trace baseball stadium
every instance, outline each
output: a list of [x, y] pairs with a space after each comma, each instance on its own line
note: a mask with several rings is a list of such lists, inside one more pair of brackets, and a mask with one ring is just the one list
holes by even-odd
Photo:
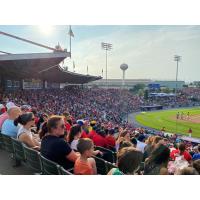
[[[74, 72], [78, 67], [73, 60], [73, 70], [69, 70], [68, 65], [72, 60], [72, 56], [76, 51], [72, 53], [73, 41], [81, 28], [75, 29], [77, 32], [72, 31], [72, 27], [68, 26], [69, 48], [64, 48], [58, 43], [54, 48], [49, 40], [48, 45], [37, 42], [20, 35], [19, 31], [7, 32], [5, 27], [0, 27], [5, 30], [0, 32], [0, 41], [5, 45], [1, 45], [0, 58], [0, 174], [29, 175], [133, 175], [200, 175], [200, 85], [199, 81], [188, 83], [178, 80], [178, 72], [181, 56], [175, 54], [173, 63], [176, 67], [176, 80], [169, 80], [139, 79], [126, 79], [126, 72], [131, 69], [127, 63], [120, 63], [118, 68], [123, 77], [118, 79], [108, 79], [109, 57], [113, 49], [113, 44], [105, 42], [99, 42], [100, 49], [106, 53], [104, 58], [105, 68], [98, 69], [101, 74], [90, 74], [87, 65], [87, 74]], [[32, 45], [46, 50], [44, 52], [13, 53], [6, 50], [7, 43], [3, 43], [6, 38], [15, 41], [15, 46], [21, 42], [27, 45]], [[85, 58], [89, 57], [81, 48], [81, 53], [76, 58], [81, 60], [82, 53]], [[88, 47], [88, 43], [80, 42], [75, 45], [84, 45]], [[90, 57], [94, 64], [98, 56]], [[92, 70], [98, 66], [92, 66]]]

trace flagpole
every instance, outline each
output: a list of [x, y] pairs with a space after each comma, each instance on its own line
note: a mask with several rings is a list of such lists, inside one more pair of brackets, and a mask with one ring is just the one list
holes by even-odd
[[[71, 34], [69, 34], [70, 36], [70, 59], [71, 57]], [[70, 24], [69, 29], [71, 32], [71, 26]]]

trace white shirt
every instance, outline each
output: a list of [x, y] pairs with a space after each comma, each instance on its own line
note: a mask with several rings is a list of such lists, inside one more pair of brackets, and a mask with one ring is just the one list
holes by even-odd
[[23, 133], [24, 133], [28, 134], [31, 138], [31, 140], [33, 136], [30, 130], [25, 129], [23, 126], [21, 126], [18, 131], [17, 136], [18, 140], [19, 138], [19, 136]]
[[77, 139], [78, 140], [73, 140], [70, 145], [73, 150], [77, 150], [77, 145], [79, 140]]
[[139, 149], [142, 153], [144, 153], [144, 149], [146, 145], [146, 144], [137, 140], [137, 147], [135, 148]]

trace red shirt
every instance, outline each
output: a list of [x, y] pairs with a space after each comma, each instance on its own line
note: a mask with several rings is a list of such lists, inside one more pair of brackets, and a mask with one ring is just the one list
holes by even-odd
[[[184, 151], [182, 155], [184, 156], [185, 160], [187, 160], [189, 162], [192, 158], [190, 154], [188, 153], [190, 152]], [[170, 153], [170, 156], [174, 161], [176, 157], [176, 154], [180, 154], [180, 151], [178, 150], [174, 150]]]
[[105, 139], [106, 139], [107, 146], [115, 147], [115, 138], [111, 135], [107, 135]]
[[89, 137], [87, 133], [83, 130], [81, 136], [81, 138], [88, 138]]
[[94, 143], [94, 145], [104, 147], [106, 148], [107, 147], [107, 143], [105, 138], [100, 135], [96, 134], [95, 134], [92, 139]]
[[91, 140], [94, 136], [95, 134], [96, 136], [96, 132], [93, 130], [91, 130], [88, 135], [88, 136]]
[[67, 132], [69, 132], [71, 128], [71, 126], [65, 119], [65, 128]]

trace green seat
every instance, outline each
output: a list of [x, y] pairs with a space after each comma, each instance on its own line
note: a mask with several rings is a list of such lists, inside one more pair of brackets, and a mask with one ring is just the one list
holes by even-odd
[[14, 153], [13, 143], [12, 142], [12, 138], [9, 136], [2, 134], [3, 143], [4, 147], [5, 150], [10, 153]]
[[[64, 169], [63, 167], [59, 166], [59, 169], [58, 170], [59, 170], [59, 173], [60, 175], [73, 175], [70, 171], [72, 171], [70, 170], [69, 171]], [[73, 169], [72, 170], [73, 170]]]
[[117, 166], [111, 163], [106, 161], [107, 174], [112, 168], [117, 168]]
[[12, 138], [13, 147], [14, 149], [14, 153], [15, 159], [21, 161], [25, 162], [26, 159], [24, 151], [24, 146], [22, 142], [14, 138]]
[[112, 151], [109, 149], [103, 147], [97, 146], [95, 146], [95, 150], [99, 150], [103, 153], [103, 157], [102, 158], [107, 161], [112, 163], [116, 163], [116, 153]]
[[97, 170], [97, 174], [103, 175], [107, 175], [108, 171], [107, 170], [106, 161], [104, 159], [94, 156], [92, 157], [95, 159]]
[[4, 149], [3, 136], [1, 132], [0, 133], [0, 149]]
[[41, 173], [42, 171], [42, 167], [41, 163], [40, 154], [38, 151], [34, 150], [33, 149], [28, 147], [24, 145], [24, 150], [26, 161], [27, 166], [29, 167], [37, 173]]
[[46, 158], [41, 155], [40, 155], [42, 166], [42, 174], [47, 175], [59, 175], [59, 168], [60, 166], [56, 163]]

